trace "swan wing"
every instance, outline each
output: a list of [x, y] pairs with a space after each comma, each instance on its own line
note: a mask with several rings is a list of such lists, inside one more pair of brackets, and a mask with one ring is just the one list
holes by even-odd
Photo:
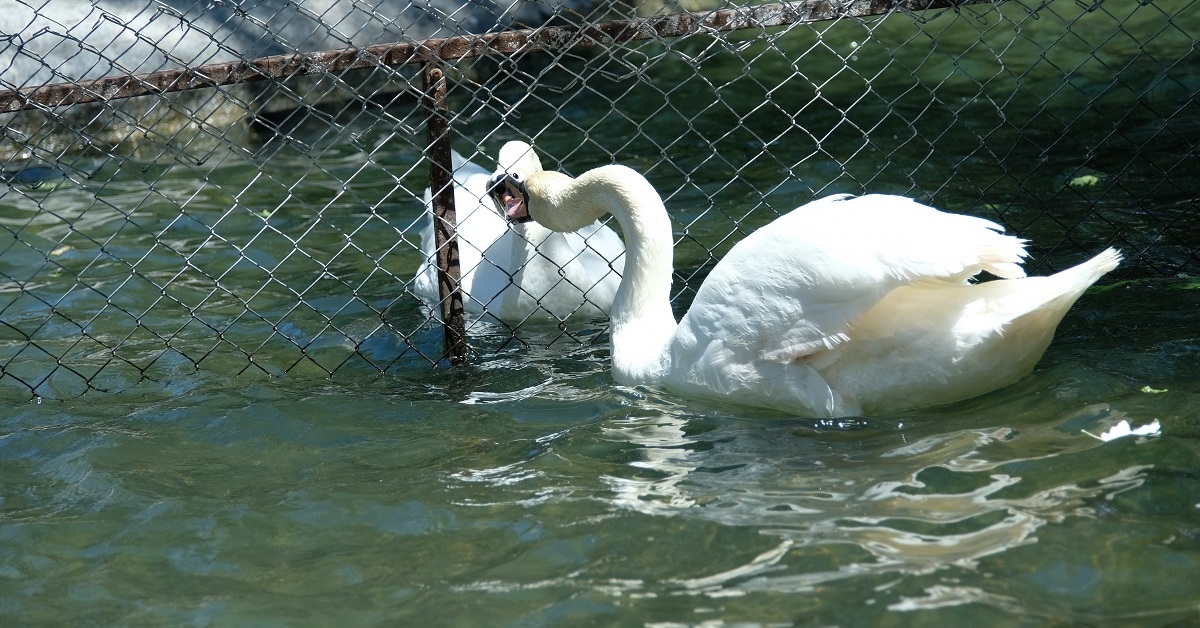
[[625, 254], [624, 244], [613, 230], [597, 221], [576, 232], [568, 233], [556, 233], [555, 236], [564, 238], [569, 259], [555, 260], [561, 270], [562, 277], [583, 292], [582, 301], [605, 313], [609, 311], [624, 272]]
[[[615, 269], [619, 275], [623, 270], [624, 265], [625, 247], [623, 241], [612, 229], [598, 221], [597, 221], [574, 233], [580, 238], [589, 258], [589, 265], [601, 264], [605, 267]], [[596, 267], [596, 272], [602, 272], [602, 268]]]
[[681, 324], [682, 338], [702, 353], [710, 343], [720, 343], [724, 353], [740, 360], [804, 361], [819, 369], [837, 360], [839, 345], [847, 341], [856, 321], [894, 288], [923, 281], [964, 283], [984, 269], [1003, 278], [1025, 276], [1020, 264], [1025, 256], [1024, 240], [1001, 234], [1001, 226], [981, 218], [945, 213], [902, 197], [882, 195], [860, 196], [838, 195], [814, 201], [776, 219], [738, 243], [709, 275]]
[[561, 245], [551, 248], [551, 258], [565, 276], [580, 282], [580, 287], [587, 291], [599, 286], [604, 286], [603, 291], [608, 294], [603, 300], [603, 309], [607, 310], [623, 274], [625, 258], [625, 250], [623, 242], [612, 229], [597, 221], [575, 232], [555, 233], [548, 238], [561, 239]]
[[563, 233], [553, 232], [535, 223], [527, 223], [518, 227], [515, 239], [523, 244], [527, 241], [527, 256], [514, 271], [514, 282], [519, 285], [513, 297], [523, 302], [513, 306], [526, 312], [543, 310], [554, 318], [562, 319], [575, 313], [588, 316], [607, 315], [620, 284], [624, 263], [624, 246], [613, 231], [596, 222], [576, 232]]

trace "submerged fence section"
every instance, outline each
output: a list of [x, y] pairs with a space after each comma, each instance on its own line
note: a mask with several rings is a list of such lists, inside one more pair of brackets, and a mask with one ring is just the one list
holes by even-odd
[[138, 8], [100, 1], [87, 8], [19, 0], [13, 14], [0, 17], [0, 173], [0, 398], [60, 397], [173, 380], [202, 368], [249, 377], [394, 373], [513, 346], [595, 342], [603, 337], [605, 307], [623, 260], [608, 227], [560, 241], [503, 223], [485, 192], [501, 146], [512, 139], [531, 143], [545, 166], [575, 174], [604, 163], [622, 162], [643, 171], [663, 196], [677, 226], [675, 299], [682, 309], [714, 261], [745, 233], [809, 199], [834, 192], [889, 192], [997, 220], [1033, 243], [1031, 271], [1052, 271], [1114, 243], [1126, 253], [1125, 278], [1186, 276], [1200, 271], [1200, 215], [1195, 211], [1200, 129], [1200, 18], [1191, 1], [1137, 3], [896, 1], [820, 2], [719, 6], [688, 12], [675, 5], [609, 5], [583, 1], [502, 5], [330, 2], [164, 3]]

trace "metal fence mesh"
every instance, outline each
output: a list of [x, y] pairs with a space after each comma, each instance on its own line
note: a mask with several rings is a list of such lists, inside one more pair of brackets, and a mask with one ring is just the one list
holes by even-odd
[[[12, 1], [0, 19], [0, 90], [10, 90], [0, 122], [0, 398], [61, 397], [176, 378], [202, 367], [249, 376], [389, 372], [438, 363], [445, 355], [436, 310], [417, 296], [429, 171], [420, 67], [359, 54], [360, 67], [236, 82], [218, 87], [117, 99], [86, 81], [248, 59], [464, 34], [470, 43], [517, 27], [545, 33], [617, 19], [737, 8], [669, 4], [421, 2], [165, 1], [143, 6], [97, 0], [90, 4]], [[992, 217], [1033, 242], [1033, 271], [1053, 270], [1113, 243], [1125, 250], [1124, 278], [1200, 273], [1200, 215], [1195, 211], [1200, 130], [1200, 14], [1189, 0], [1132, 2], [1012, 1], [927, 10], [905, 3], [786, 4], [790, 10], [822, 8], [845, 17], [724, 31], [701, 27], [676, 36], [598, 38], [584, 47], [535, 47], [447, 62], [450, 142], [461, 156], [489, 173], [505, 140], [530, 141], [547, 167], [573, 173], [616, 161], [643, 171], [661, 192], [676, 225], [676, 303], [683, 309], [711, 264], [746, 233], [809, 199], [836, 192], [905, 194], [950, 210]], [[582, 313], [497, 320], [469, 315], [467, 334], [475, 351], [496, 351], [520, 343], [593, 342], [603, 337], [603, 320]], [[97, 101], [64, 106], [28, 100], [34, 87], [79, 84]], [[486, 199], [459, 196], [457, 212], [490, 211]], [[481, 252], [483, 265], [509, 276], [522, 270]], [[461, 232], [463, 255], [491, 244]], [[589, 288], [563, 273], [560, 279], [587, 295]], [[476, 298], [478, 308], [491, 312], [499, 301]]]

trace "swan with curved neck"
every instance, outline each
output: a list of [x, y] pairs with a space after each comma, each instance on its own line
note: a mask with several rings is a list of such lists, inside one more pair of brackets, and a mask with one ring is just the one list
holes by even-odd
[[[1121, 255], [1112, 248], [1077, 266], [1048, 277], [1026, 277], [1022, 266], [1026, 241], [1002, 234], [1000, 226], [980, 218], [941, 212], [900, 196], [830, 196], [800, 207], [756, 231], [732, 248], [700, 287], [690, 309], [677, 324], [669, 305], [673, 242], [669, 217], [658, 193], [644, 177], [630, 168], [611, 164], [591, 170], [576, 178], [548, 170], [493, 177], [491, 192], [512, 222], [533, 220], [555, 231], [571, 231], [609, 212], [618, 220], [626, 239], [626, 268], [611, 309], [612, 372], [618, 384], [655, 385], [683, 394], [778, 409], [797, 414], [829, 417], [887, 413], [954, 402], [1001, 388], [1030, 373], [1048, 346], [1059, 321], [1085, 289], [1118, 264]], [[969, 283], [983, 270], [997, 276], [997, 281]]]

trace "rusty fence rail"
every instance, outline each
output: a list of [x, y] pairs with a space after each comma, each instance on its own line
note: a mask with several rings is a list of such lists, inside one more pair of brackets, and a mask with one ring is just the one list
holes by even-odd
[[176, 68], [129, 76], [113, 76], [74, 82], [66, 82], [0, 91], [0, 113], [217, 87], [312, 74], [333, 74], [382, 66], [390, 67], [491, 56], [510, 56], [534, 51], [555, 52], [586, 46], [610, 46], [628, 42], [750, 29], [759, 29], [849, 17], [877, 16], [897, 11], [922, 11], [996, 2], [992, 0], [853, 0], [845, 3], [826, 0], [809, 0], [801, 2], [778, 3], [567, 26], [556, 26], [431, 39], [419, 42], [400, 42], [351, 48], [271, 56], [204, 65], [196, 68]]

